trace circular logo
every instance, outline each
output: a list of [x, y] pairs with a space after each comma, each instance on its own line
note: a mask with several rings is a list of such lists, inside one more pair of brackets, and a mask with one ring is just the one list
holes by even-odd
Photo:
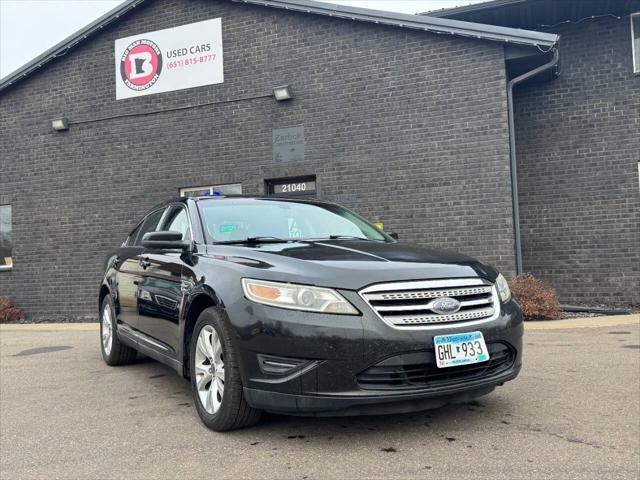
[[126, 86], [133, 90], [140, 91], [148, 89], [156, 83], [162, 71], [162, 54], [160, 49], [153, 41], [145, 39], [140, 39], [133, 42], [125, 49], [121, 58], [120, 67], [121, 77]]
[[461, 307], [461, 305], [459, 301], [453, 298], [447, 297], [442, 297], [433, 301], [431, 308], [432, 311], [439, 314], [443, 314], [443, 315], [456, 313]]

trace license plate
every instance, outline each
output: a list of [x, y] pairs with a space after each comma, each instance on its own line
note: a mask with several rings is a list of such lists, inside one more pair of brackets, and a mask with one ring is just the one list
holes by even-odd
[[436, 358], [438, 368], [442, 368], [465, 365], [483, 362], [489, 360], [489, 356], [483, 336], [481, 332], [466, 333], [436, 336], [434, 338], [434, 342]]

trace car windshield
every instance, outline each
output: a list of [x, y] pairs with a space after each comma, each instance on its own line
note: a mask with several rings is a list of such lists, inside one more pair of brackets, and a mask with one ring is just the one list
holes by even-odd
[[226, 242], [243, 241], [249, 239], [280, 239], [289, 241], [340, 238], [350, 239], [354, 238], [375, 241], [388, 241], [381, 232], [364, 220], [351, 212], [336, 205], [303, 203], [265, 199], [205, 199], [198, 202], [203, 222], [210, 238], [215, 242]]

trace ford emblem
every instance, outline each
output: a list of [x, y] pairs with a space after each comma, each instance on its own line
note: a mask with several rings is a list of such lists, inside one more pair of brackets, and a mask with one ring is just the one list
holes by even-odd
[[459, 311], [461, 307], [461, 303], [457, 300], [453, 298], [447, 297], [442, 297], [433, 301], [431, 308], [431, 310], [436, 313], [444, 315], [451, 314], [455, 313]]

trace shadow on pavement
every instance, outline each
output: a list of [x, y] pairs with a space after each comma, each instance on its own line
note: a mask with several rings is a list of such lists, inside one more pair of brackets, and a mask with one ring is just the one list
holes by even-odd
[[[269, 446], [272, 440], [286, 440], [294, 443], [330, 442], [347, 445], [351, 442], [365, 443], [375, 442], [383, 452], [392, 453], [402, 448], [402, 443], [392, 441], [390, 437], [420, 436], [425, 442], [438, 440], [449, 443], [457, 442], [460, 448], [473, 448], [472, 444], [465, 440], [465, 434], [472, 431], [477, 433], [494, 426], [504, 427], [511, 424], [510, 418], [516, 407], [499, 387], [494, 392], [470, 402], [419, 412], [388, 415], [332, 417], [316, 417], [290, 416], [265, 413], [258, 424], [249, 428], [223, 434], [238, 439], [251, 439], [250, 446], [265, 445]], [[132, 375], [140, 375], [139, 381], [151, 382], [156, 390], [155, 394], [176, 399], [175, 409], [192, 416], [199, 423], [193, 404], [189, 382], [178, 375], [170, 368], [140, 355], [135, 363], [124, 368]]]

